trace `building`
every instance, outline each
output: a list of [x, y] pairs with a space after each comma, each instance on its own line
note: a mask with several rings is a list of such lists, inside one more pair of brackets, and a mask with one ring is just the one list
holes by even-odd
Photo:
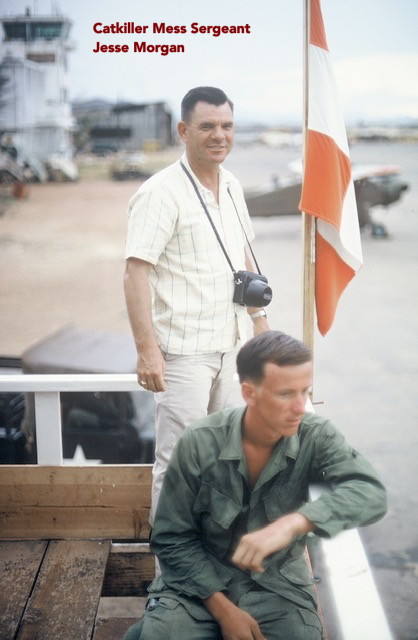
[[68, 54], [71, 49], [69, 38], [71, 21], [62, 15], [46, 16], [32, 16], [28, 9], [25, 15], [0, 18], [3, 34], [0, 50], [0, 73], [2, 80], [0, 108], [0, 130], [3, 136], [12, 137], [14, 145], [32, 171], [35, 177], [41, 180], [62, 178], [77, 179], [77, 170], [72, 158], [72, 132], [74, 125], [69, 98]]
[[91, 151], [98, 153], [103, 153], [115, 151], [147, 151], [162, 149], [172, 144], [172, 117], [165, 102], [143, 103], [139, 104], [129, 103], [123, 103], [110, 106], [102, 102], [99, 106], [95, 100], [88, 103], [78, 103], [74, 105], [74, 113], [79, 122], [87, 119], [90, 112], [88, 135], [88, 145]]

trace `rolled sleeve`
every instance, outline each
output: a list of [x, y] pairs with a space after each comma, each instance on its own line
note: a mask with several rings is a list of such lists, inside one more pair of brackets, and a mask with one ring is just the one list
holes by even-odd
[[139, 190], [131, 200], [129, 206], [129, 213], [128, 228], [125, 252], [125, 258], [135, 257], [156, 265], [160, 256], [173, 235], [178, 214], [176, 205], [168, 193], [161, 186]]
[[330, 422], [326, 421], [318, 429], [314, 450], [314, 481], [325, 485], [324, 490], [320, 497], [302, 506], [298, 510], [315, 525], [315, 532], [319, 535], [330, 538], [345, 529], [371, 524], [384, 516], [387, 509], [386, 491], [371, 464], [360, 454], [346, 443], [342, 435], [332, 426]]

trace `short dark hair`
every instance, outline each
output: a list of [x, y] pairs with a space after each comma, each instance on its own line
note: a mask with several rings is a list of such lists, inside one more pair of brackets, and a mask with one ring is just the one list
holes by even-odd
[[188, 91], [181, 103], [181, 117], [183, 122], [187, 122], [196, 104], [200, 101], [219, 106], [228, 103], [232, 111], [234, 107], [233, 103], [221, 89], [209, 86], [199, 86]]
[[280, 331], [275, 330], [271, 330], [262, 333], [246, 342], [240, 350], [237, 356], [237, 369], [240, 382], [250, 380], [257, 383], [261, 381], [264, 376], [264, 367], [266, 363], [272, 363], [281, 366], [289, 366], [303, 364], [312, 361], [312, 352], [304, 343]]

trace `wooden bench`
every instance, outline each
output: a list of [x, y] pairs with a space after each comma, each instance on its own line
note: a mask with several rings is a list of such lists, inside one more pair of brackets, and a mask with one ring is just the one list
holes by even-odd
[[148, 519], [151, 491], [151, 465], [103, 466], [61, 466], [3, 465], [0, 469], [0, 640], [120, 640], [127, 628], [139, 618], [143, 610], [147, 588], [153, 578], [155, 563], [148, 546], [149, 528]]
[[[148, 519], [151, 491], [151, 465], [103, 466], [18, 466], [0, 465], [0, 640], [121, 640], [126, 630], [142, 615], [148, 586], [154, 577], [155, 561], [148, 547], [149, 528]], [[326, 619], [327, 637], [340, 640], [352, 640], [360, 629], [363, 637], [369, 640], [393, 640], [376, 590], [368, 563], [357, 531], [345, 531], [334, 539], [322, 541], [321, 546], [327, 568], [319, 586], [319, 595]]]

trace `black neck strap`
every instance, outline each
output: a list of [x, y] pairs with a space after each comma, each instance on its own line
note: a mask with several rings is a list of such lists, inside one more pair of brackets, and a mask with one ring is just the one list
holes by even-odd
[[[199, 190], [191, 174], [181, 160], [180, 163], [181, 166], [192, 184], [197, 196], [208, 219], [228, 263], [234, 275], [236, 274], [236, 270], [234, 268], [227, 252], [217, 230]], [[257, 269], [259, 274], [261, 274], [258, 264], [251, 246], [243, 224], [239, 215], [239, 213], [229, 188], [228, 186], [227, 190], [232, 201], [239, 221], [244, 233], [247, 243], [249, 247]]]

